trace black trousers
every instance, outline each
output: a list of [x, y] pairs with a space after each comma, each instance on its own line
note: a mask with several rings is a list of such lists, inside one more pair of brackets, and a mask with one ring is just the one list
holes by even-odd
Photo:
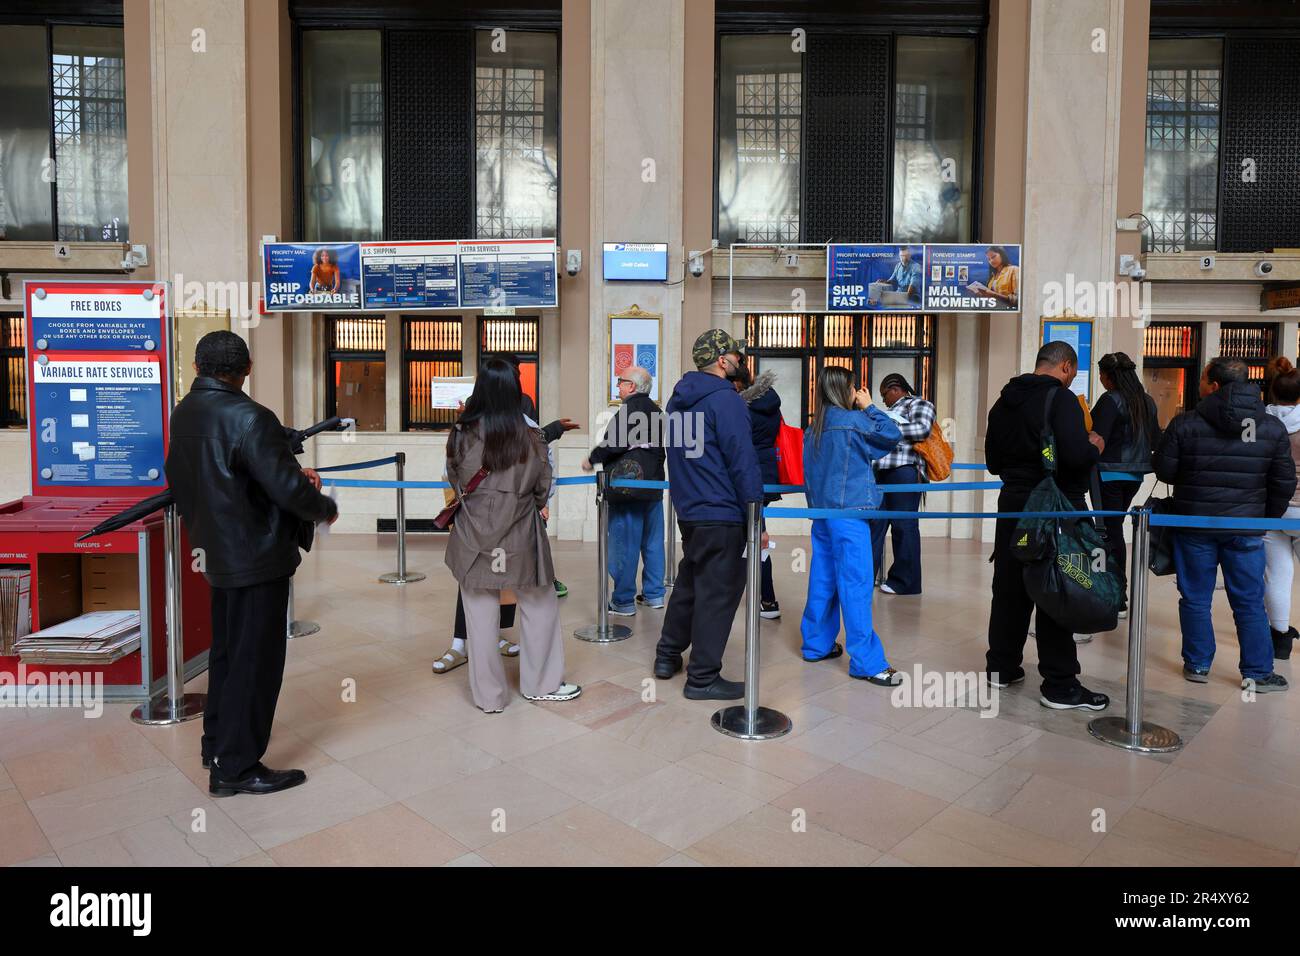
[[682, 524], [683, 552], [667, 607], [656, 654], [659, 659], [670, 659], [691, 649], [686, 682], [694, 686], [708, 686], [718, 677], [734, 617], [745, 589], [745, 561], [741, 556], [746, 544], [745, 527], [740, 524]]
[[[988, 635], [987, 669], [1007, 677], [1021, 667], [1031, 615], [1035, 607], [1023, 583], [1023, 564], [1010, 550], [1017, 519], [1000, 519], [996, 522], [992, 595]], [[1038, 608], [1035, 628], [1042, 692], [1065, 695], [1078, 683], [1079, 665], [1072, 630], [1060, 624]], [[1004, 491], [999, 496], [998, 511], [1022, 511], [1029, 493]], [[1070, 501], [1075, 508], [1084, 509], [1084, 501], [1082, 497]]]
[[[467, 640], [467, 629], [463, 601], [458, 588], [453, 637], [455, 639]], [[516, 604], [502, 605], [500, 611], [499, 626], [503, 630], [513, 627], [515, 620]]]
[[[1126, 595], [1128, 587], [1127, 575], [1128, 571], [1127, 550], [1123, 532], [1125, 517], [1110, 517], [1104, 519], [1112, 565], [1118, 576]], [[1128, 510], [1142, 483], [1134, 481], [1112, 481], [1101, 483], [1101, 507], [1097, 510]]]
[[287, 617], [290, 576], [274, 581], [238, 588], [212, 588], [212, 646], [210, 651], [207, 702], [204, 715], [203, 755], [216, 758], [222, 779], [238, 779], [259, 763], [268, 746], [284, 669], [287, 644]]

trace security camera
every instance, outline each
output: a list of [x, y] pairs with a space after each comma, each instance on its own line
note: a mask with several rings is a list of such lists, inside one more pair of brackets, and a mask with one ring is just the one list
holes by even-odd
[[567, 250], [566, 257], [566, 271], [569, 276], [575, 276], [581, 271], [582, 259], [582, 255], [581, 250], [575, 249]]
[[1140, 266], [1134, 266], [1129, 275], [1131, 279], [1136, 282], [1140, 282], [1144, 280], [1147, 274], [1145, 269]]
[[704, 273], [704, 260], [703, 253], [699, 251], [691, 251], [688, 255], [688, 266], [690, 274], [694, 277], [701, 277]]
[[1267, 277], [1273, 272], [1273, 265], [1270, 261], [1262, 260], [1255, 264], [1254, 269], [1254, 273], [1260, 277]]

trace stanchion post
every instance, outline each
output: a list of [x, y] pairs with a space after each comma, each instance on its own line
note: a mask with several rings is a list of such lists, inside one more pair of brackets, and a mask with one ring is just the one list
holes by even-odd
[[286, 634], [287, 639], [293, 639], [312, 635], [320, 631], [320, 626], [317, 622], [295, 620], [294, 582], [291, 576], [289, 586]]
[[[426, 575], [421, 572], [407, 572], [405, 503], [404, 498], [405, 489], [399, 486], [396, 490], [396, 511], [397, 557], [398, 566], [397, 571], [383, 574], [379, 577], [380, 582], [398, 585], [403, 585], [424, 580]], [[395, 454], [396, 479], [399, 483], [405, 481], [404, 470], [406, 456], [404, 451]]]
[[677, 562], [676, 554], [677, 536], [677, 524], [675, 512], [670, 493], [666, 493], [666, 532], [665, 565], [663, 579], [665, 588], [671, 588], [675, 586], [675, 574]]
[[711, 720], [713, 727], [721, 733], [734, 737], [753, 740], [773, 739], [789, 733], [793, 726], [790, 718], [777, 710], [759, 706], [759, 643], [761, 559], [761, 531], [762, 506], [761, 502], [750, 502], [748, 506], [745, 677], [744, 703], [723, 708], [714, 713]]
[[609, 508], [606, 492], [608, 478], [606, 472], [602, 470], [596, 474], [596, 488], [598, 519], [597, 558], [597, 569], [598, 623], [575, 630], [574, 635], [578, 639], [595, 643], [610, 643], [624, 640], [632, 635], [631, 629], [622, 625], [610, 625], [608, 618], [608, 585], [609, 577], [607, 560]]
[[[174, 504], [165, 509], [163, 518], [165, 602], [167, 686], [165, 691], [141, 704], [130, 714], [133, 722], [150, 725], [171, 725], [202, 716], [206, 703], [206, 694], [185, 694], [184, 687], [183, 609], [181, 590], [181, 557], [179, 518]], [[150, 608], [141, 608], [141, 615], [150, 613]], [[152, 675], [145, 674], [146, 683]]]
[[1089, 732], [1102, 741], [1127, 750], [1145, 753], [1163, 753], [1180, 750], [1184, 743], [1176, 732], [1143, 720], [1146, 641], [1146, 622], [1148, 606], [1148, 571], [1150, 544], [1150, 508], [1137, 508], [1133, 514], [1134, 531], [1130, 575], [1130, 595], [1128, 661], [1125, 717], [1111, 716], [1095, 718], [1088, 725]]

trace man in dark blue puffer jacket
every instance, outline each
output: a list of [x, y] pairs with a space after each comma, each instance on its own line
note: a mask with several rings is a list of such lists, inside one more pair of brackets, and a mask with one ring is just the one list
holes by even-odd
[[[1156, 477], [1173, 486], [1173, 511], [1183, 515], [1236, 518], [1278, 518], [1284, 514], [1297, 483], [1286, 427], [1263, 406], [1258, 384], [1249, 381], [1246, 365], [1239, 359], [1216, 357], [1206, 365], [1200, 383], [1201, 400], [1195, 409], [1173, 418], [1152, 457]], [[1185, 679], [1205, 684], [1216, 649], [1210, 610], [1218, 567], [1222, 567], [1226, 592], [1237, 625], [1243, 688], [1262, 693], [1288, 690], [1287, 680], [1274, 672], [1272, 643], [1264, 605], [1265, 560], [1262, 531], [1174, 529], [1173, 554], [1178, 586]]]
[[762, 478], [752, 442], [748, 408], [732, 384], [739, 373], [745, 346], [720, 329], [710, 329], [697, 338], [692, 354], [697, 371], [686, 373], [678, 382], [666, 408], [667, 452], [671, 499], [682, 531], [683, 550], [656, 653], [654, 672], [656, 679], [669, 679], [682, 668], [682, 653], [692, 648], [684, 694], [689, 699], [735, 700], [743, 697], [743, 683], [725, 680], [719, 674], [731, 626], [745, 586], [744, 561], [746, 504], [763, 501]]

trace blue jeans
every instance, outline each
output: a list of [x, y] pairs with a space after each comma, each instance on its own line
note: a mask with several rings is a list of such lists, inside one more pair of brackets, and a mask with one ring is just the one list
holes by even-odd
[[1208, 535], [1179, 529], [1173, 538], [1173, 556], [1180, 596], [1179, 615], [1183, 644], [1183, 658], [1187, 666], [1208, 671], [1212, 663], [1216, 647], [1211, 615], [1211, 606], [1218, 567], [1222, 566], [1226, 592], [1237, 629], [1240, 649], [1240, 670], [1243, 678], [1261, 678], [1273, 672], [1273, 650], [1264, 603], [1265, 552], [1262, 536], [1242, 535]]
[[880, 638], [873, 629], [872, 606], [874, 575], [871, 551], [871, 534], [866, 519], [813, 519], [812, 524], [813, 549], [806, 604], [801, 623], [802, 653], [805, 659], [816, 660], [830, 652], [840, 631], [842, 615], [851, 676], [874, 676], [889, 667]]
[[[883, 563], [885, 536], [892, 524], [893, 562], [885, 582], [898, 594], [921, 594], [921, 543], [918, 519], [882, 519], [870, 521], [874, 567], [880, 567]], [[875, 475], [879, 486], [919, 483], [920, 477], [917, 466], [908, 464], [897, 468], [880, 470]], [[884, 494], [881, 510], [918, 512], [922, 496], [920, 492]]]
[[640, 501], [610, 502], [609, 514], [608, 572], [615, 582], [610, 602], [617, 610], [634, 611], [636, 606], [638, 558], [643, 566], [641, 592], [650, 604], [662, 603], [665, 591], [663, 582], [664, 564], [664, 528], [662, 499]]

